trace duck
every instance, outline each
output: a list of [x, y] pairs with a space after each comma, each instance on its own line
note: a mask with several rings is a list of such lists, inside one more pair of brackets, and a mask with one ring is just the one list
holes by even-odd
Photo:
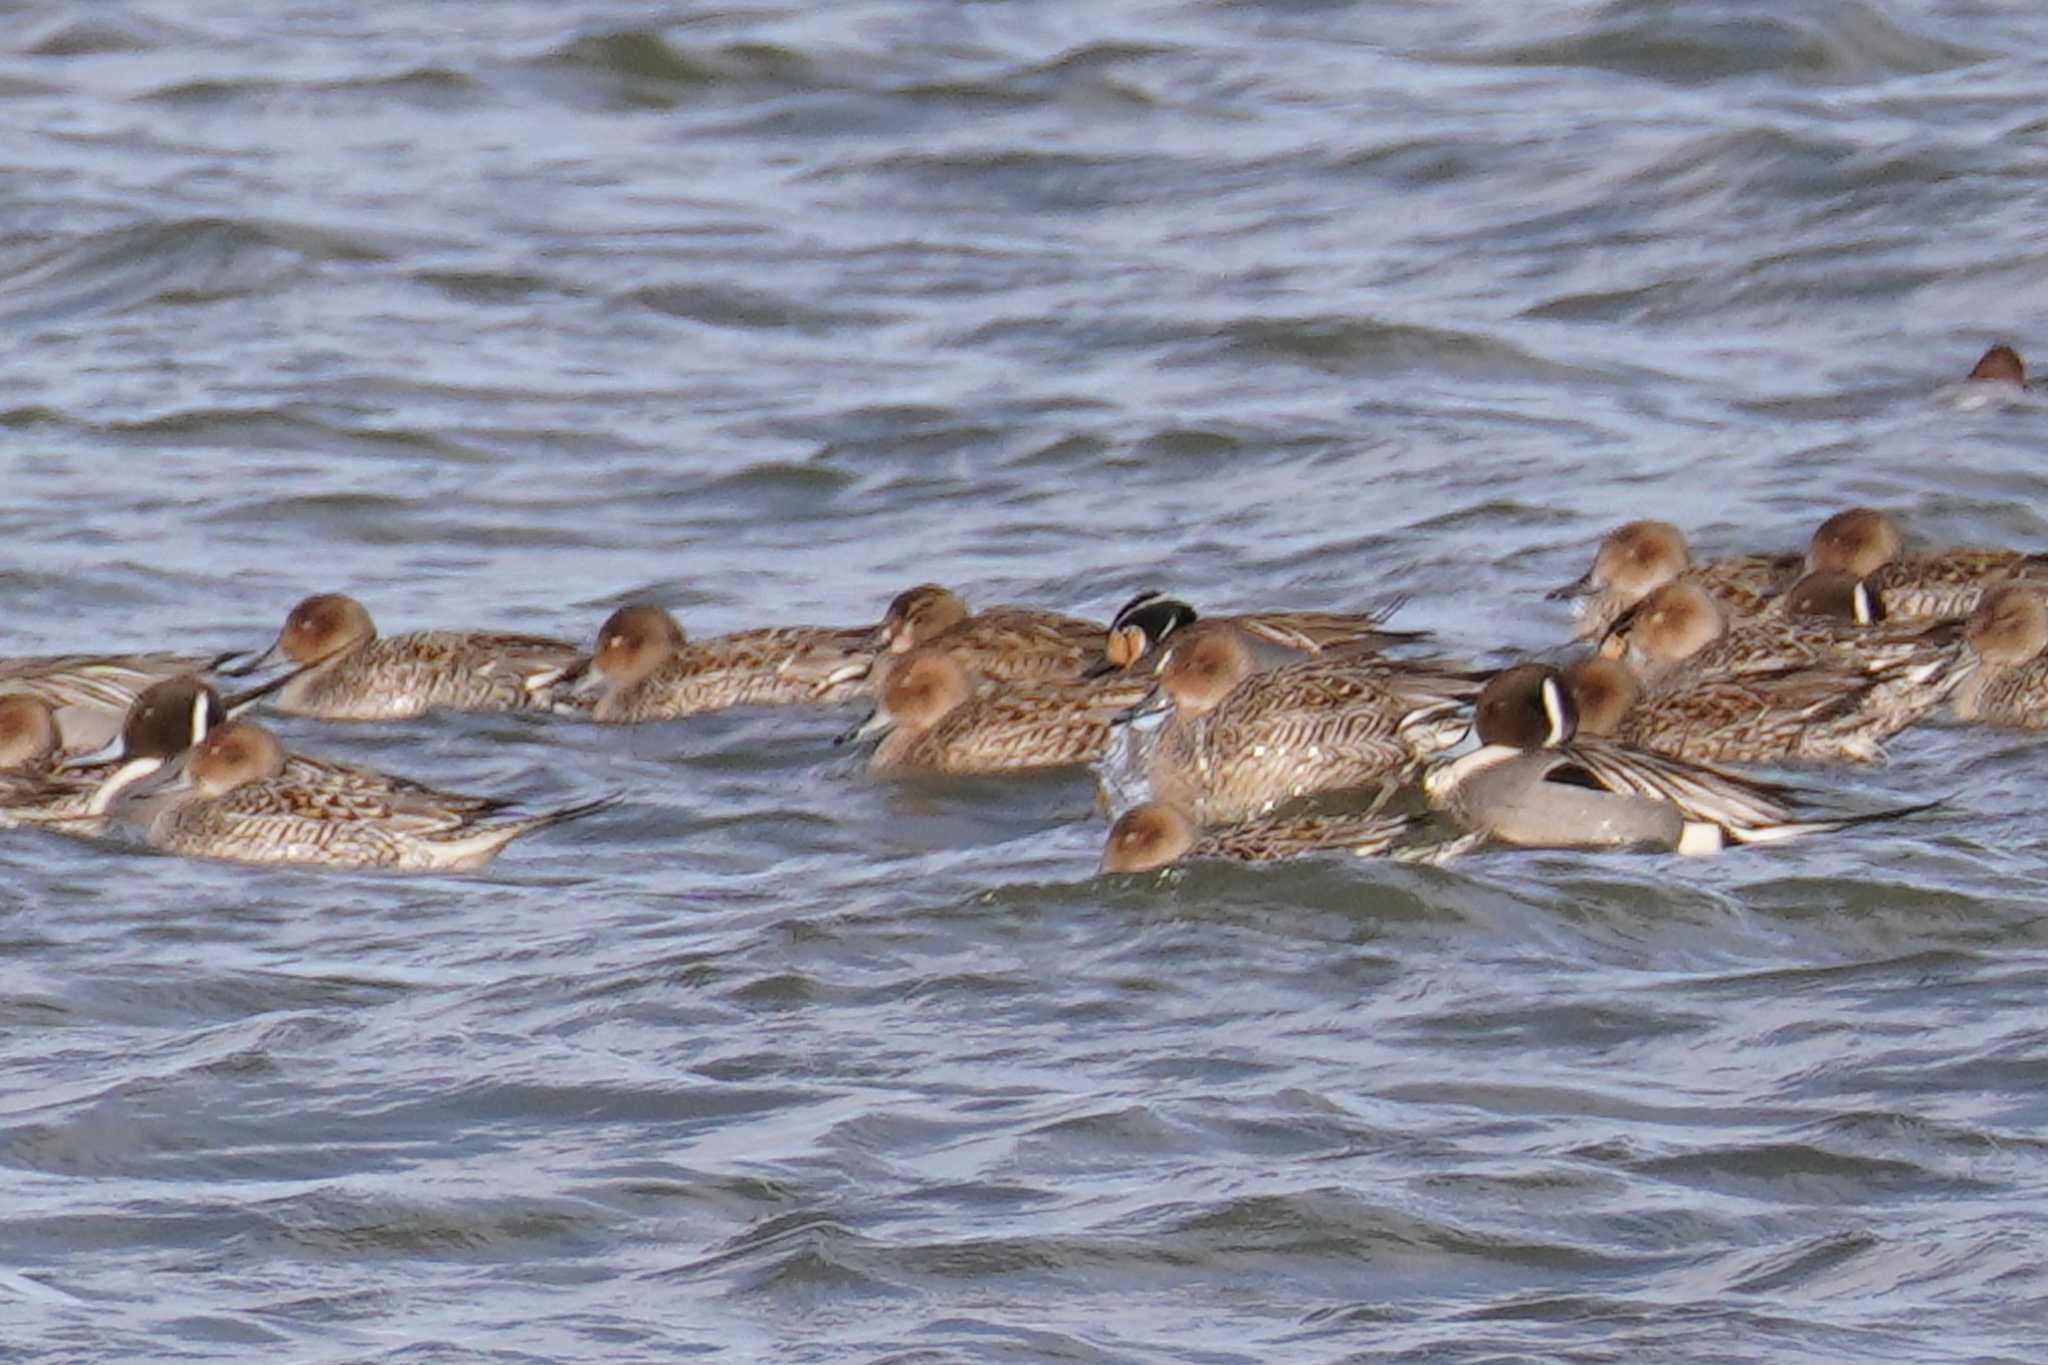
[[1150, 683], [1115, 678], [1090, 682], [1041, 679], [1011, 682], [977, 677], [951, 652], [919, 650], [891, 669], [873, 715], [840, 738], [846, 741], [882, 736], [869, 761], [873, 770], [921, 770], [957, 774], [977, 774], [1086, 764], [1101, 753], [1110, 736], [1112, 722], [1144, 699]]
[[[1847, 667], [1874, 674], [1911, 670], [1922, 679], [1942, 669], [1953, 650], [1947, 637], [1924, 629], [1860, 626], [1835, 614], [1755, 617], [1732, 622], [1720, 603], [1699, 584], [1682, 580], [1660, 586], [1615, 623], [1599, 646], [1605, 657], [1626, 659], [1647, 689], [1665, 691], [1689, 688], [1709, 679], [1821, 667]], [[1814, 610], [1825, 608], [1832, 599], [1816, 593], [1805, 599]]]
[[1991, 590], [1964, 624], [1964, 675], [1952, 695], [1952, 712], [1957, 720], [2029, 729], [2048, 729], [2048, 601], [2039, 589], [2015, 583]]
[[91, 783], [65, 779], [58, 766], [62, 750], [55, 710], [45, 698], [30, 693], [0, 695], [0, 828], [57, 821], [84, 815], [91, 793]]
[[1756, 613], [1798, 575], [1798, 556], [1757, 554], [1694, 562], [1682, 530], [1661, 520], [1637, 520], [1618, 527], [1603, 538], [1590, 569], [1578, 579], [1546, 594], [1550, 600], [1573, 600], [1578, 617], [1575, 638], [1592, 639], [1604, 636], [1614, 623], [1653, 592], [1674, 581], [1687, 580], [1705, 589], [1737, 616]]
[[1902, 536], [1892, 519], [1879, 509], [1855, 506], [1832, 515], [1817, 528], [1808, 547], [1807, 564], [1810, 571], [1836, 571], [1863, 580], [1890, 621], [1927, 622], [1961, 619], [1975, 609], [1987, 588], [2018, 577], [2048, 587], [2048, 556], [2006, 549], [1956, 548], [1918, 556], [1906, 556]]
[[1933, 712], [1958, 680], [1946, 669], [1931, 676], [1890, 679], [1843, 667], [1816, 667], [1708, 678], [1674, 689], [1647, 693], [1626, 662], [1595, 654], [1576, 660], [1561, 671], [1579, 715], [1577, 733], [1696, 763], [1771, 763], [1789, 760], [1873, 764], [1887, 761], [1883, 741]]
[[1121, 670], [1155, 671], [1164, 654], [1164, 644], [1178, 632], [1200, 621], [1225, 623], [1267, 643], [1307, 656], [1334, 650], [1373, 652], [1391, 645], [1427, 640], [1428, 632], [1384, 630], [1385, 613], [1361, 612], [1269, 611], [1202, 618], [1191, 605], [1149, 589], [1129, 599], [1112, 620], [1102, 650], [1103, 658], [1086, 671], [1086, 676], [1098, 676]]
[[255, 721], [227, 720], [190, 749], [175, 780], [153, 796], [143, 822], [145, 839], [152, 847], [175, 854], [237, 862], [414, 871], [471, 870], [485, 865], [513, 839], [610, 807], [618, 798], [607, 797], [524, 816], [486, 820], [475, 811], [455, 808], [421, 794], [398, 795], [303, 781], [291, 775], [285, 750], [274, 734]]
[[1263, 669], [1251, 643], [1242, 631], [1223, 629], [1188, 636], [1172, 647], [1158, 674], [1157, 692], [1136, 715], [1170, 710], [1145, 760], [1152, 796], [1178, 805], [1203, 825], [1224, 825], [1262, 815], [1285, 801], [1317, 792], [1401, 782], [1427, 757], [1461, 738], [1466, 725], [1457, 712], [1475, 688], [1469, 678], [1439, 667], [1369, 657], [1325, 656]]
[[[972, 673], [997, 681], [1034, 679], [1079, 681], [1101, 658], [1109, 627], [1101, 623], [1033, 608], [998, 606], [971, 614], [962, 596], [951, 590], [929, 582], [906, 590], [893, 599], [874, 635], [874, 647], [884, 660], [918, 649], [937, 649], [952, 654]], [[886, 669], [872, 679], [877, 692], [887, 683]]]
[[[61, 773], [67, 782], [87, 785], [90, 794], [83, 813], [97, 818], [127, 803], [126, 818], [133, 822], [138, 796], [157, 775], [173, 776], [175, 762], [220, 726], [245, 714], [281, 683], [277, 681], [224, 699], [210, 683], [197, 675], [180, 675], [146, 689], [126, 717], [117, 755], [103, 761], [79, 764]], [[296, 782], [328, 788], [343, 794], [404, 803], [424, 801], [439, 809], [478, 816], [503, 810], [509, 801], [450, 792], [369, 769], [294, 752], [286, 755], [286, 775]]]
[[369, 721], [413, 718], [433, 708], [472, 711], [547, 709], [553, 701], [544, 690], [527, 685], [538, 675], [561, 672], [584, 653], [569, 642], [525, 634], [443, 630], [380, 637], [365, 606], [347, 594], [325, 593], [306, 597], [293, 608], [274, 644], [254, 659], [224, 672], [242, 677], [281, 658], [298, 666], [295, 676], [276, 693], [272, 703], [278, 711], [328, 720]]
[[1795, 819], [1796, 791], [1783, 786], [1581, 735], [1572, 692], [1555, 666], [1527, 663], [1504, 669], [1488, 683], [1475, 704], [1473, 726], [1480, 747], [1460, 757], [1439, 760], [1424, 771], [1422, 786], [1426, 801], [1461, 827], [1510, 845], [1565, 848], [1654, 847], [1686, 854], [1714, 853], [1736, 843], [1765, 843], [1918, 813], [1926, 806], [1856, 815]]
[[[211, 727], [226, 720], [226, 706], [211, 686], [195, 673], [163, 679], [142, 690], [127, 712], [117, 743], [103, 746], [100, 753], [62, 761], [62, 750], [53, 743], [56, 734], [54, 709], [40, 698], [19, 694], [0, 697], [0, 774], [0, 824], [48, 825], [66, 833], [93, 834], [103, 830], [105, 812], [121, 790], [157, 771], [186, 750]], [[238, 707], [253, 705], [258, 696], [237, 697]]]
[[554, 674], [541, 673], [527, 680], [530, 691], [549, 692], [565, 687], [570, 706], [588, 705], [591, 718], [604, 723], [633, 723], [671, 719], [744, 705], [839, 702], [859, 694], [856, 679], [871, 663], [870, 628], [778, 627], [749, 630], [691, 642], [667, 609], [642, 602], [617, 609], [599, 628], [594, 649]]
[[208, 657], [169, 652], [147, 652], [120, 654], [73, 654], [0, 658], [0, 695], [23, 694], [39, 697], [52, 707], [59, 733], [59, 749], [66, 754], [88, 753], [108, 747], [119, 735], [125, 715], [139, 694], [152, 684], [184, 673], [204, 673], [234, 657], [231, 653]]
[[1249, 862], [1271, 861], [1323, 852], [1342, 851], [1365, 857], [1394, 854], [1428, 818], [1372, 812], [1343, 815], [1270, 816], [1208, 831], [1202, 830], [1182, 807], [1158, 800], [1135, 806], [1120, 815], [1109, 830], [1099, 870], [1105, 874], [1144, 872], [1187, 860], [1222, 859]]

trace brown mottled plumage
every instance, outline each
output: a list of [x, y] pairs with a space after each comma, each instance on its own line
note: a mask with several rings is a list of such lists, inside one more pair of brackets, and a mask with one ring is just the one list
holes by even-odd
[[1721, 601], [1726, 611], [1739, 616], [1757, 612], [1798, 573], [1798, 558], [1790, 555], [1744, 555], [1694, 563], [1682, 531], [1668, 522], [1645, 520], [1623, 524], [1604, 538], [1586, 575], [1548, 594], [1552, 599], [1579, 598], [1576, 638], [1591, 639], [1604, 635], [1617, 620], [1659, 587], [1681, 580], [1698, 584]]
[[668, 611], [647, 603], [620, 608], [599, 629], [594, 652], [570, 665], [563, 678], [580, 677], [572, 691], [597, 697], [591, 715], [602, 722], [629, 723], [670, 719], [737, 706], [837, 702], [865, 690], [857, 678], [871, 659], [870, 628], [782, 627], [751, 630], [690, 642]]
[[1953, 710], [1957, 719], [2033, 729], [2048, 728], [2048, 603], [2038, 589], [2011, 584], [1990, 592], [1965, 624], [1963, 675], [1953, 695]]
[[1152, 802], [1133, 807], [1116, 820], [1107, 837], [1100, 870], [1106, 873], [1147, 871], [1180, 861], [1210, 859], [1261, 862], [1336, 851], [1371, 857], [1390, 853], [1424, 821], [1415, 816], [1372, 813], [1319, 816], [1264, 817], [1204, 832], [1184, 810], [1168, 803]]
[[914, 649], [944, 650], [971, 672], [995, 680], [1050, 679], [1078, 680], [1101, 659], [1108, 629], [1104, 624], [1047, 611], [1018, 607], [995, 607], [970, 615], [958, 593], [927, 583], [905, 591], [892, 602], [876, 634], [875, 647], [885, 655], [903, 655]]
[[1218, 631], [1186, 639], [1174, 648], [1159, 673], [1159, 684], [1175, 711], [1158, 735], [1147, 766], [1155, 796], [1180, 806], [1203, 824], [1224, 824], [1258, 815], [1287, 799], [1318, 792], [1404, 779], [1428, 756], [1462, 736], [1464, 725], [1454, 717], [1458, 701], [1476, 690], [1470, 681], [1444, 671], [1368, 658], [1324, 657], [1258, 672], [1251, 649], [1235, 631]]
[[1649, 690], [1676, 690], [1732, 675], [1783, 672], [1797, 669], [1842, 667], [1868, 672], [1887, 672], [1904, 667], [1937, 668], [1946, 661], [1952, 646], [1949, 640], [1916, 627], [1863, 627], [1831, 617], [1776, 616], [1732, 622], [1711, 595], [1694, 583], [1679, 581], [1654, 591], [1611, 629], [1599, 651], [1609, 658], [1625, 658]]
[[975, 679], [951, 653], [918, 650], [889, 671], [877, 711], [877, 723], [889, 731], [870, 760], [875, 769], [922, 769], [966, 774], [1085, 764], [1099, 755], [1108, 740], [1112, 721], [1142, 700], [1149, 689], [1145, 682], [1114, 679], [1092, 682], [1041, 680], [1005, 683]]
[[321, 594], [303, 600], [293, 609], [273, 646], [238, 672], [248, 672], [278, 657], [304, 666], [301, 672], [277, 692], [273, 705], [285, 712], [335, 720], [407, 719], [433, 708], [478, 711], [533, 709], [547, 705], [546, 692], [528, 685], [533, 676], [566, 668], [581, 655], [572, 643], [528, 635], [477, 631], [431, 631], [381, 638], [361, 603], [341, 594]]
[[1579, 733], [1698, 763], [1767, 762], [1789, 759], [1870, 763], [1884, 761], [1883, 740], [1933, 711], [1952, 684], [1951, 680], [1886, 679], [1846, 668], [1812, 668], [1704, 679], [1674, 690], [1645, 693], [1624, 662], [1596, 656], [1577, 661], [1562, 672], [1579, 710]]
[[1857, 506], [1832, 515], [1816, 530], [1808, 551], [1808, 565], [1815, 570], [1833, 570], [1864, 579], [1890, 622], [1958, 620], [1975, 609], [1987, 589], [2017, 578], [2048, 587], [2048, 556], [1994, 548], [1956, 548], [1925, 555], [1905, 555], [1903, 539], [1890, 517], [1876, 509]]
[[437, 801], [428, 789], [408, 784], [378, 792], [365, 784], [314, 784], [294, 778], [282, 747], [268, 731], [250, 721], [232, 721], [218, 728], [193, 748], [186, 761], [185, 786], [157, 804], [145, 828], [149, 843], [168, 852], [234, 861], [409, 870], [464, 870], [484, 865], [514, 837], [571, 819], [611, 803], [607, 800], [484, 824], [476, 811]]

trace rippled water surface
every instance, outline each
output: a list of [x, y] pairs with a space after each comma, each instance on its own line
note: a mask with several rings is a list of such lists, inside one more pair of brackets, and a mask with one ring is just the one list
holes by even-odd
[[[1215, 608], [1384, 601], [1480, 660], [1554, 646], [1567, 624], [1540, 591], [1580, 573], [1600, 532], [1632, 514], [1680, 520], [1707, 553], [1785, 546], [1847, 502], [1890, 507], [1925, 541], [2048, 545], [2048, 408], [1962, 401], [1952, 383], [1992, 340], [2048, 354], [2048, 10], [1996, 3], [855, 3], [783, 6], [129, 3], [0, 5], [0, 416], [6, 651], [261, 645], [300, 595], [346, 588], [391, 629], [475, 623], [586, 637], [617, 602], [657, 598], [699, 634], [774, 622], [860, 623], [917, 580], [1099, 615], [1151, 585]], [[20, 832], [0, 836], [0, 1353], [11, 1359], [1079, 1361], [2017, 1361], [2048, 1357], [2048, 962], [2040, 747], [2026, 737], [1936, 729], [1902, 737], [1889, 768], [1840, 780], [1869, 801], [1954, 796], [1939, 817], [1711, 861], [1503, 852], [1432, 870], [1331, 861], [1102, 881], [1085, 780], [876, 782], [831, 741], [845, 713], [756, 711], [629, 729], [491, 716], [355, 729], [286, 722], [293, 743], [457, 786], [559, 800], [624, 790], [620, 808], [515, 845], [487, 874], [403, 879], [203, 865]]]

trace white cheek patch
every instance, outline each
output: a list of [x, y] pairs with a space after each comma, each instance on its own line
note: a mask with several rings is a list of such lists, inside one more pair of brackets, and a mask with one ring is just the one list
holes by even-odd
[[205, 738], [208, 732], [208, 704], [210, 699], [206, 690], [202, 689], [195, 694], [191, 718], [189, 744], [195, 746]]
[[1553, 748], [1565, 743], [1571, 736], [1571, 720], [1563, 694], [1558, 681], [1554, 676], [1543, 679], [1541, 687], [1541, 695], [1549, 729], [1542, 747]]
[[121, 793], [129, 787], [163, 767], [164, 760], [156, 757], [141, 757], [125, 763], [101, 783], [89, 800], [85, 813], [94, 816], [104, 815]]

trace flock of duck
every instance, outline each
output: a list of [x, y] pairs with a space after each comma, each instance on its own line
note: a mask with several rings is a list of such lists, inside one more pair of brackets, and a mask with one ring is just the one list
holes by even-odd
[[[527, 634], [439, 630], [383, 637], [356, 599], [327, 593], [300, 601], [268, 650], [201, 657], [164, 653], [0, 659], [0, 823], [99, 837], [125, 830], [170, 853], [252, 862], [426, 870], [480, 867], [517, 836], [604, 809], [617, 797], [539, 810], [292, 752], [249, 713], [259, 708], [334, 721], [402, 720], [436, 709], [549, 711], [616, 725], [660, 721], [741, 705], [872, 703], [872, 713], [841, 739], [873, 739], [872, 768], [970, 773], [1091, 765], [1111, 819], [1102, 869], [1138, 872], [1193, 858], [1266, 860], [1331, 850], [1435, 862], [1486, 842], [1553, 847], [1646, 846], [1693, 854], [1912, 815], [1926, 806], [1850, 814], [1726, 765], [1882, 762], [1886, 738], [1929, 717], [2048, 729], [2048, 556], [1991, 548], [1910, 553], [1890, 516], [1854, 507], [1824, 520], [1803, 550], [1697, 561], [1675, 525], [1632, 521], [1604, 537], [1583, 577], [1549, 596], [1574, 601], [1583, 658], [1478, 672], [1372, 613], [1275, 611], [1211, 617], [1153, 591], [1137, 595], [1108, 624], [1017, 605], [972, 610], [956, 592], [928, 583], [898, 594], [876, 625], [764, 628], [692, 642], [659, 605], [627, 605], [604, 621], [591, 648]], [[2022, 384], [2019, 357], [2000, 345], [1970, 375], [1978, 383]]]

